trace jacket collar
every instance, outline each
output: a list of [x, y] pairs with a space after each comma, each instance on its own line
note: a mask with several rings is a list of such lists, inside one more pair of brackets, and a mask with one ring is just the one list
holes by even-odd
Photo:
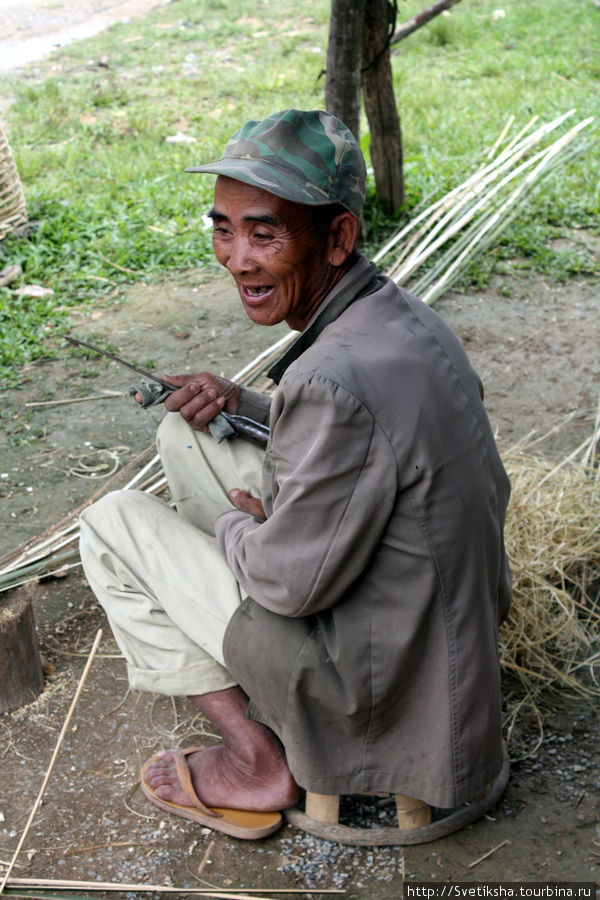
[[324, 299], [305, 328], [287, 351], [267, 372], [267, 376], [278, 385], [289, 365], [314, 343], [325, 327], [337, 319], [346, 308], [359, 298], [373, 292], [377, 286], [377, 266], [358, 252], [356, 262]]

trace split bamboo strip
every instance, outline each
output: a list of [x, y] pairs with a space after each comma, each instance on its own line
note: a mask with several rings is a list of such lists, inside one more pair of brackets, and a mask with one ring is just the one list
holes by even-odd
[[[492, 185], [493, 180], [502, 174], [506, 166], [497, 167], [495, 171], [488, 167], [484, 176], [456, 201], [436, 223], [428, 222], [429, 234], [422, 239], [415, 251], [407, 255], [410, 242], [401, 247], [396, 260], [387, 271], [388, 276], [400, 284], [405, 284], [410, 277], [429, 257], [463, 231], [482, 211], [486, 218], [476, 235], [458, 255], [452, 246], [438, 266], [445, 274], [435, 285], [435, 297], [439, 296], [459, 273], [467, 258], [471, 259], [475, 249], [482, 250], [482, 238], [491, 228], [494, 239], [498, 237], [500, 230], [497, 226], [507, 227], [511, 219], [506, 213], [536, 185], [541, 184], [541, 178], [550, 165], [558, 164], [565, 149], [594, 119], [589, 118], [579, 123], [547, 147], [515, 166], [516, 157], [511, 157], [509, 161], [512, 168]], [[432, 303], [433, 292], [425, 297], [422, 292], [422, 285], [411, 283], [411, 290], [427, 302]], [[502, 200], [503, 191], [516, 179], [522, 179], [506, 200]], [[447, 257], [456, 257], [449, 267]]]
[[111, 399], [125, 396], [122, 391], [116, 391], [106, 390], [101, 393], [94, 394], [83, 397], [72, 398], [44, 401], [35, 401], [26, 403], [23, 405], [27, 408], [45, 407], [71, 404], [106, 399]]
[[49, 549], [53, 554], [71, 541], [77, 539], [77, 533], [69, 537], [66, 536], [77, 530], [77, 522], [73, 522], [61, 531], [59, 537], [53, 534], [46, 538], [39, 540], [33, 546], [29, 543], [21, 550], [16, 558], [11, 560], [4, 568], [0, 569], [0, 578], [4, 575], [11, 572], [25, 564], [29, 565], [33, 563], [38, 559], [42, 559], [46, 557]]
[[128, 883], [69, 880], [56, 880], [41, 878], [11, 878], [7, 885], [11, 887], [25, 887], [45, 889], [102, 891], [110, 892], [124, 891], [194, 894], [207, 897], [222, 898], [231, 898], [231, 900], [241, 900], [245, 897], [252, 897], [252, 900], [262, 900], [258, 895], [263, 893], [292, 895], [317, 893], [322, 894], [342, 894], [346, 892], [342, 889], [332, 889], [320, 888], [313, 891], [306, 888], [260, 888], [226, 889], [194, 887], [185, 887], [154, 885], [149, 885], [141, 883]]
[[[507, 204], [500, 217], [494, 209], [481, 220], [474, 221], [471, 225], [418, 280], [411, 282], [410, 289], [430, 305], [451, 286], [467, 263], [476, 253], [481, 255], [486, 248], [492, 244], [507, 227], [519, 212], [519, 203], [524, 200], [524, 196], [516, 199], [511, 208]], [[540, 175], [535, 186], [539, 189], [543, 178], [551, 173], [548, 169], [544, 176]], [[447, 276], [450, 266], [454, 266], [451, 277]], [[459, 263], [455, 265], [457, 258]]]
[[[600, 400], [599, 398], [593, 432], [585, 453], [582, 459], [582, 466], [587, 467], [593, 466], [597, 454], [600, 441]], [[596, 478], [600, 478], [600, 465], [596, 469]]]
[[72, 548], [71, 552], [49, 557], [32, 566], [24, 566], [19, 569], [17, 575], [11, 574], [0, 579], [0, 592], [27, 584], [42, 577], [49, 577], [65, 574], [69, 569], [79, 568], [80, 564], [79, 551], [77, 546]]
[[[506, 206], [500, 217], [494, 209], [479, 220], [475, 220], [465, 232], [457, 238], [431, 268], [424, 273], [418, 280], [411, 282], [410, 289], [430, 305], [443, 293], [460, 274], [461, 270], [465, 268], [467, 263], [476, 253], [480, 254], [495, 241], [520, 211], [520, 205], [525, 198], [524, 195], [517, 198], [518, 202]], [[536, 184], [529, 186], [539, 189], [544, 178], [551, 174], [551, 168], [559, 162], [557, 161], [543, 171], [538, 172]], [[447, 277], [448, 268], [461, 255], [459, 265], [452, 274], [452, 278]], [[566, 155], [572, 157], [578, 150], [563, 155], [562, 163]], [[434, 288], [427, 294], [427, 290], [432, 283]]]
[[[428, 208], [400, 230], [374, 258], [378, 262], [387, 257], [392, 249], [398, 244], [394, 260], [385, 273], [399, 284], [409, 285], [410, 290], [430, 305], [456, 280], [476, 253], [481, 254], [513, 220], [528, 193], [541, 185], [554, 166], [563, 163], [582, 150], [581, 146], [568, 147], [593, 120], [589, 118], [576, 125], [549, 146], [526, 158], [540, 142], [575, 112], [571, 110], [551, 122], [541, 126], [531, 134], [522, 137], [534, 122], [535, 118], [502, 150], [492, 162], [479, 168], [469, 179]], [[503, 196], [510, 183], [522, 179], [506, 201]], [[424, 270], [424, 264], [433, 256], [436, 262]], [[423, 274], [415, 281], [415, 273], [423, 269]], [[488, 158], [498, 146], [498, 141], [488, 153]], [[439, 252], [446, 247], [441, 258]], [[522, 175], [529, 171], [524, 180]]]
[[199, 866], [195, 874], [195, 877], [199, 878], [202, 874], [206, 866], [209, 862], [215, 846], [215, 841], [213, 838], [210, 842], [203, 855]]
[[[459, 195], [457, 201], [452, 205], [445, 201], [434, 220], [439, 218], [439, 212], [444, 209], [448, 210], [429, 234], [429, 238], [419, 246], [421, 251], [419, 256], [423, 256], [425, 249], [430, 250], [430, 242], [448, 221], [455, 217], [458, 212], [469, 202], [481, 194], [486, 186], [491, 183], [503, 172], [508, 169], [508, 173], [494, 190], [491, 195], [503, 186], [504, 181], [512, 179], [519, 175], [522, 167], [527, 167], [531, 165], [531, 160], [525, 162], [515, 169], [514, 165], [531, 147], [533, 140], [528, 143], [519, 145], [518, 150], [508, 158], [504, 157], [501, 163], [497, 160], [482, 170], [478, 170], [466, 185], [469, 189], [463, 189]], [[399, 280], [402, 276], [396, 276], [399, 266], [397, 261], [394, 267], [388, 274], [395, 280]], [[485, 201], [480, 199], [471, 216], [476, 212], [478, 206], [482, 206]], [[459, 223], [453, 227], [453, 233], [463, 226]], [[404, 250], [402, 255], [406, 255]]]
[[[492, 146], [488, 151], [484, 157], [488, 160], [494, 159], [493, 158], [513, 125], [515, 118], [514, 114], [511, 114], [506, 122], [504, 127]], [[524, 127], [527, 129], [528, 125]]]
[[[389, 276], [398, 283], [403, 283], [418, 268], [441, 246], [458, 233], [463, 230], [464, 226], [474, 218], [481, 208], [485, 207], [503, 188], [510, 181], [520, 176], [523, 171], [533, 166], [537, 161], [545, 155], [545, 151], [541, 151], [535, 157], [524, 162], [516, 168], [512, 170], [486, 193], [482, 194], [483, 188], [487, 182], [480, 183], [476, 189], [463, 196], [458, 203], [445, 214], [431, 231], [426, 243], [419, 245], [419, 252], [414, 254], [401, 267], [397, 264], [388, 272]], [[457, 220], [456, 215], [467, 202], [475, 199], [474, 203], [467, 208]], [[441, 230], [448, 224], [447, 230]], [[440, 236], [436, 238], [439, 232]]]
[[499, 155], [496, 160], [483, 169], [479, 169], [465, 181], [417, 215], [384, 245], [373, 258], [374, 262], [379, 262], [409, 233], [425, 220], [433, 215], [440, 207], [447, 208], [453, 203], [455, 198], [460, 197], [471, 189], [499, 165], [506, 163], [508, 157], [515, 154], [519, 156], [544, 137], [551, 131], [558, 127], [576, 111], [572, 109], [541, 127], [528, 138], [524, 138], [519, 144], [519, 139], [537, 117], [533, 119]]
[[[60, 896], [62, 891], [70, 891], [75, 890], [86, 891], [90, 893], [99, 892], [125, 892], [171, 894], [175, 892], [183, 895], [194, 894], [217, 900], [271, 900], [262, 893], [258, 895], [245, 892], [222, 891], [208, 890], [200, 895], [198, 890], [190, 888], [172, 888], [168, 886], [152, 885], [147, 887], [142, 884], [126, 884], [120, 885], [116, 883], [111, 887], [109, 882], [96, 888], [93, 883], [80, 882], [73, 882], [71, 887], [61, 887], [56, 884], [51, 888], [29, 888], [21, 887], [22, 893], [17, 893], [16, 897], [31, 898], [39, 900]], [[85, 900], [86, 894], [75, 895], [67, 894], [68, 900]], [[19, 889], [15, 888], [10, 889], [12, 894]], [[51, 890], [55, 893], [43, 893]], [[36, 889], [39, 893], [35, 893]]]
[[[541, 140], [551, 130], [557, 127], [574, 111], [570, 111], [547, 126], [543, 126], [527, 138], [515, 144], [511, 141], [512, 153], [508, 153], [506, 149], [489, 165], [479, 169], [462, 185], [453, 190], [406, 226], [374, 258], [376, 262], [380, 261], [397, 241], [412, 230], [414, 223], [425, 217], [425, 221], [412, 236], [401, 245], [394, 262], [385, 273], [399, 284], [405, 283], [408, 277], [441, 245], [448, 242], [474, 215], [473, 203], [485, 207], [484, 201], [477, 201], [477, 197], [500, 175], [509, 170], [504, 180], [516, 177], [521, 169], [515, 170], [515, 164]], [[443, 239], [439, 239], [435, 247], [431, 246], [433, 238], [446, 226]], [[457, 219], [464, 208], [463, 221], [457, 225]], [[418, 287], [411, 285], [411, 290], [420, 296]], [[489, 205], [490, 197], [489, 191], [485, 203]], [[417, 239], [419, 243], [413, 252]], [[530, 160], [526, 165], [533, 165]]]
[[265, 367], [265, 361], [269, 361], [275, 356], [298, 336], [297, 332], [291, 331], [258, 355], [246, 366], [241, 369], [233, 376], [232, 380], [240, 384], [248, 384], [250, 379], [258, 372], [261, 374]]
[[506, 839], [501, 842], [485, 853], [478, 858], [468, 864], [468, 868], [474, 867], [484, 860], [488, 858], [498, 850], [504, 846], [510, 845], [511, 841], [508, 839]]
[[[425, 303], [430, 303], [441, 294], [458, 275], [460, 267], [478, 244], [481, 245], [482, 239], [493, 226], [504, 225], [508, 223], [508, 219], [504, 214], [519, 201], [540, 177], [545, 170], [570, 141], [574, 139], [581, 130], [589, 125], [594, 120], [590, 118], [581, 123], [553, 145], [545, 155], [540, 159], [535, 168], [511, 193], [498, 209], [488, 218], [476, 236], [447, 269], [436, 285], [421, 298]], [[495, 237], [499, 236], [497, 227], [494, 232]], [[486, 246], [490, 244], [488, 239]]]
[[65, 719], [39, 792], [33, 806], [26, 824], [13, 856], [8, 865], [7, 870], [0, 884], [0, 896], [3, 892], [15, 863], [23, 846], [24, 842], [40, 804], [65, 735], [91, 666], [102, 637], [101, 628], [97, 633], [71, 704]]
[[[517, 134], [514, 138], [510, 140], [502, 152], [506, 154], [512, 151], [513, 147], [518, 145], [519, 141], [523, 139], [525, 135], [533, 125], [540, 118], [536, 113], [532, 118]], [[571, 116], [576, 111], [572, 109], [555, 120], [554, 119], [552, 125], [558, 127], [567, 118]]]

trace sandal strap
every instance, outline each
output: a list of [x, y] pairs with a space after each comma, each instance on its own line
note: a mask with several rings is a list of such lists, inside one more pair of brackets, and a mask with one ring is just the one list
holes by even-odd
[[189, 801], [189, 805], [198, 809], [207, 815], [218, 818], [221, 818], [223, 814], [216, 811], [204, 805], [197, 795], [192, 782], [190, 770], [187, 760], [187, 756], [192, 753], [202, 749], [197, 747], [186, 749], [178, 749], [173, 752], [173, 757], [175, 761], [176, 771], [180, 785], [186, 796]]

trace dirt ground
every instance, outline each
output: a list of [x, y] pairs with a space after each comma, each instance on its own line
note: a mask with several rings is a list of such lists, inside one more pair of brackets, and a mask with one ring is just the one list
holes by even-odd
[[[544, 715], [543, 741], [537, 746], [537, 731], [526, 723], [512, 748], [512, 778], [498, 806], [477, 823], [444, 840], [416, 847], [352, 848], [317, 840], [289, 826], [267, 840], [245, 843], [159, 812], [145, 802], [138, 785], [139, 765], [158, 748], [215, 741], [185, 702], [128, 692], [124, 666], [105, 621], [78, 567], [65, 577], [46, 579], [31, 586], [38, 635], [46, 669], [45, 691], [33, 702], [0, 718], [0, 870], [11, 859], [41, 784], [97, 629], [104, 634], [39, 809], [13, 871], [14, 876], [112, 881], [122, 883], [252, 889], [267, 894], [283, 887], [318, 896], [323, 890], [342, 889], [348, 898], [398, 898], [403, 882], [600, 881], [600, 723], [591, 707], [550, 701]], [[556, 285], [510, 265], [485, 291], [466, 294], [451, 292], [435, 305], [461, 338], [485, 385], [488, 411], [503, 450], [521, 440], [554, 458], [562, 459], [591, 437], [600, 390], [600, 305], [598, 283], [581, 280]], [[63, 346], [58, 359], [27, 367], [19, 389], [5, 392], [0, 443], [1, 558], [71, 512], [151, 444], [161, 409], [141, 411], [128, 396], [130, 374], [102, 357], [85, 358]], [[74, 311], [72, 333], [116, 350], [155, 372], [213, 370], [231, 376], [286, 332], [284, 327], [260, 330], [246, 319], [228, 279], [195, 271], [176, 281], [135, 287], [117, 293], [100, 308]], [[37, 0], [0, 0], [0, 57], [18, 32], [27, 39], [76, 26], [75, 15], [109, 12], [128, 16], [160, 4], [149, 0], [41, 3]], [[600, 238], [585, 232], [566, 234], [561, 246], [600, 255]], [[374, 804], [374, 819], [387, 821], [388, 808]]]

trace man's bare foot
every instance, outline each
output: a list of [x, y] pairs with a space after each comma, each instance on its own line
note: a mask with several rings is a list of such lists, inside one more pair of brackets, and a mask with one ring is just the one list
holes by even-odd
[[[225, 745], [220, 745], [189, 754], [186, 758], [195, 791], [200, 800], [207, 806], [242, 809], [256, 811], [275, 811], [291, 807], [297, 802], [299, 791], [282, 757], [272, 759], [268, 772], [263, 772], [263, 760], [256, 768], [230, 753]], [[146, 782], [162, 800], [188, 806], [190, 801], [182, 789], [178, 779], [172, 751], [162, 751], [146, 768]]]
[[[195, 696], [191, 698], [223, 738], [223, 743], [217, 746], [189, 754], [186, 759], [196, 794], [205, 805], [260, 811], [275, 811], [291, 807], [297, 802], [299, 790], [287, 765], [283, 749], [278, 739], [271, 730], [247, 717], [248, 698], [238, 686], [209, 694]], [[189, 801], [180, 784], [172, 751], [163, 751], [147, 766], [145, 773], [146, 782], [162, 800], [188, 806]]]

